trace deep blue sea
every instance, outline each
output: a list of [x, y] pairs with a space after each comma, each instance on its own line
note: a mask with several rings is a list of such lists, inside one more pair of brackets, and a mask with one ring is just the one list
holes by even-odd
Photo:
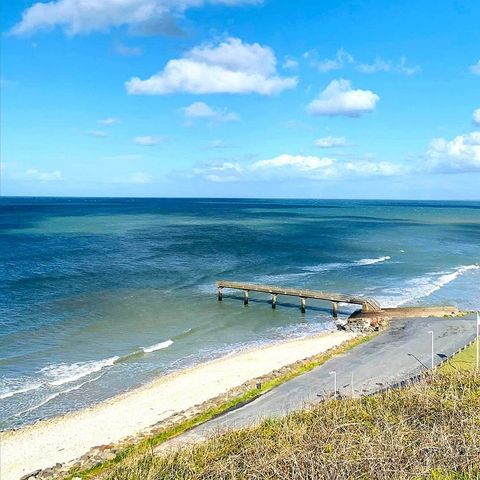
[[[383, 306], [450, 303], [465, 309], [480, 309], [480, 202], [345, 201], [331, 200], [13, 198], [0, 198], [0, 429], [15, 427], [92, 404], [146, 383], [163, 374], [253, 346], [335, 328], [329, 304], [310, 301], [303, 316], [295, 299], [280, 298], [277, 310], [272, 310], [265, 295], [253, 295], [249, 307], [244, 307], [238, 294], [226, 294], [223, 303], [216, 302], [215, 279], [226, 279], [361, 294], [375, 297]], [[345, 318], [352, 309], [342, 305], [340, 318]]]

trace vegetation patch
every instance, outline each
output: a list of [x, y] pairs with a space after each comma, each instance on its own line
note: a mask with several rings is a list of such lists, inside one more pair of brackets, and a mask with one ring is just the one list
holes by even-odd
[[[253, 385], [259, 384], [259, 387], [250, 387], [234, 397], [222, 402], [172, 426], [160, 429], [154, 434], [138, 442], [119, 448], [119, 452], [113, 460], [106, 461], [88, 469], [73, 469], [66, 479], [73, 479], [77, 477], [82, 479], [107, 478], [110, 472], [115, 470], [116, 466], [125, 464], [146, 455], [153, 455], [153, 448], [158, 445], [193, 428], [198, 425], [251, 401], [275, 387], [284, 383], [323, 364], [335, 355], [341, 354], [371, 339], [378, 334], [373, 333], [368, 335], [361, 335], [345, 342], [341, 345], [323, 353], [295, 363], [260, 379], [255, 379], [249, 383]], [[141, 477], [129, 477], [133, 478], [143, 478]]]
[[[457, 480], [480, 479], [480, 373], [475, 371], [475, 343], [438, 368], [434, 376], [425, 376], [420, 382], [359, 399], [330, 400], [281, 418], [265, 420], [259, 425], [214, 436], [207, 441], [173, 452], [160, 455], [153, 453], [156, 445], [255, 396], [253, 391], [247, 392], [235, 402], [223, 405], [216, 410], [211, 410], [146, 440], [142, 444], [124, 451], [112, 462], [81, 476], [87, 478], [97, 475], [107, 480], [214, 479], [222, 480], [251, 479], [313, 479], [318, 478], [339, 479], [408, 479]], [[261, 392], [269, 389], [326, 361], [333, 353], [303, 365], [293, 372], [263, 384]]]
[[433, 377], [401, 389], [395, 389], [369, 397], [326, 401], [306, 410], [293, 413], [280, 419], [269, 419], [256, 426], [215, 436], [209, 440], [162, 456], [154, 455], [153, 451], [131, 456], [118, 464], [108, 476], [108, 480], [211, 479], [225, 480], [234, 479], [313, 479], [317, 478], [338, 479], [469, 479], [480, 478], [480, 375], [468, 370], [438, 373]]

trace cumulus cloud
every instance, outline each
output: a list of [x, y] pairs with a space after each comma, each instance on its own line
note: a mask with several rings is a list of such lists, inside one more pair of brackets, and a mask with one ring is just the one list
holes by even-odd
[[319, 96], [310, 103], [307, 107], [307, 112], [313, 115], [341, 116], [358, 117], [372, 111], [380, 99], [378, 95], [369, 90], [352, 89], [350, 81], [342, 79], [334, 80], [321, 92]]
[[457, 136], [453, 139], [449, 140], [442, 138], [437, 138], [432, 141], [429, 148], [426, 153], [426, 166], [428, 170], [444, 173], [449, 173], [464, 172], [480, 170], [480, 132], [473, 132]]
[[134, 142], [138, 145], [145, 146], [153, 146], [158, 144], [162, 141], [159, 137], [155, 137], [147, 135], [145, 136], [138, 136], [134, 138]]
[[480, 75], [480, 59], [478, 62], [474, 64], [469, 67], [470, 72], [475, 75]]
[[197, 94], [227, 93], [235, 94], [258, 93], [264, 95], [271, 95], [296, 86], [297, 82], [297, 77], [281, 77], [277, 74], [276, 65], [276, 58], [272, 49], [256, 43], [248, 44], [237, 38], [228, 38], [217, 45], [208, 44], [195, 47], [187, 52], [181, 58], [168, 61], [163, 70], [144, 80], [136, 76], [125, 83], [128, 94], [160, 95], [178, 92]]
[[217, 110], [211, 107], [207, 104], [203, 102], [195, 102], [190, 105], [184, 108], [184, 113], [187, 118], [192, 119], [205, 119], [218, 122], [229, 122], [238, 121], [240, 117], [236, 113], [225, 110]]
[[261, 0], [184, 0], [178, 1], [164, 0], [57, 0], [46, 3], [37, 2], [23, 12], [21, 21], [13, 27], [11, 33], [18, 35], [30, 34], [40, 30], [48, 30], [58, 27], [62, 28], [66, 33], [72, 35], [97, 31], [107, 31], [113, 27], [128, 26], [133, 33], [156, 34], [160, 33], [171, 34], [177, 32], [175, 19], [182, 16], [187, 9], [204, 5], [208, 3], [219, 4], [230, 6], [260, 3]]
[[109, 117], [99, 120], [99, 123], [103, 125], [109, 126], [122, 123], [121, 122], [120, 119], [115, 117]]
[[197, 176], [209, 181], [217, 182], [262, 181], [267, 181], [273, 178], [280, 180], [290, 180], [295, 178], [307, 181], [321, 181], [341, 178], [358, 177], [391, 176], [399, 175], [409, 172], [406, 168], [398, 164], [387, 162], [376, 162], [372, 160], [341, 162], [334, 158], [309, 155], [302, 155], [282, 154], [275, 157], [241, 164], [236, 162], [227, 161], [203, 165], [193, 170], [193, 176]]
[[44, 182], [60, 180], [62, 177], [61, 171], [57, 170], [50, 172], [43, 172], [36, 169], [30, 168], [25, 171], [25, 176], [30, 179]]
[[315, 145], [321, 148], [328, 148], [346, 146], [347, 142], [346, 138], [342, 136], [342, 137], [327, 136], [315, 140]]
[[333, 166], [334, 160], [328, 157], [322, 158], [314, 156], [293, 155], [287, 154], [283, 154], [271, 159], [261, 160], [256, 162], [251, 165], [251, 169], [255, 170], [262, 169], [272, 169], [288, 167], [292, 167], [297, 170], [304, 172], [321, 169], [323, 168]]
[[474, 124], [475, 125], [480, 126], [480, 108], [476, 109], [475, 109], [472, 116], [472, 120]]

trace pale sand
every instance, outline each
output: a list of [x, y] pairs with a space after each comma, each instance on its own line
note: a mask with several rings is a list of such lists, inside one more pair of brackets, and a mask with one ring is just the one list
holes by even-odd
[[173, 414], [202, 403], [252, 379], [269, 373], [284, 366], [328, 350], [353, 337], [353, 333], [341, 332], [330, 332], [306, 338], [288, 341], [214, 360], [183, 371], [165, 376], [150, 384], [89, 408], [37, 423], [15, 431], [3, 432], [0, 436], [0, 476], [2, 480], [18, 480], [21, 476], [38, 469], [51, 467], [58, 462], [63, 463], [75, 460], [95, 446], [117, 442], [143, 431]]

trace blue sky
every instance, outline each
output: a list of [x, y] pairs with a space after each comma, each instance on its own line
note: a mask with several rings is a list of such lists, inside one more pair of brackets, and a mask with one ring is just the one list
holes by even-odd
[[361, 198], [480, 199], [480, 5], [477, 0], [455, 1], [406, 0], [401, 2], [329, 0], [304, 1], [264, 0], [56, 0], [46, 3], [21, 0], [2, 2], [1, 145], [1, 195], [310, 197]]

